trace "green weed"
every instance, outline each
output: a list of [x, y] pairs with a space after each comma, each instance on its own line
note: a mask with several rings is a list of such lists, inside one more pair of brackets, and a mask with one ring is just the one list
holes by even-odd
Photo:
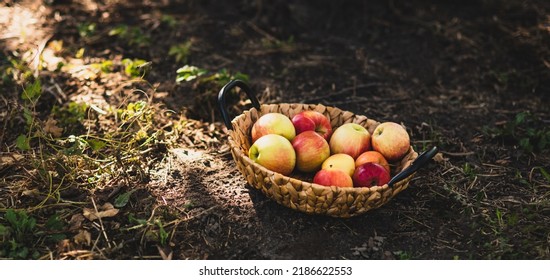
[[123, 24], [116, 27], [109, 31], [108, 35], [117, 37], [122, 39], [127, 42], [129, 46], [145, 47], [150, 45], [150, 41], [151, 41], [149, 36], [143, 33], [141, 29], [137, 27], [132, 27]]
[[506, 122], [503, 126], [495, 127], [486, 127], [483, 129], [484, 133], [492, 138], [502, 139], [505, 142], [511, 142], [516, 145], [524, 151], [530, 153], [537, 151], [544, 151], [550, 149], [550, 128], [534, 115], [529, 112], [521, 112], [515, 115], [513, 120]]
[[177, 23], [177, 21], [174, 16], [168, 15], [162, 15], [160, 20], [162, 24], [164, 24], [171, 28], [175, 27]]
[[209, 74], [208, 70], [199, 68], [195, 66], [185, 65], [177, 70], [176, 73], [177, 73], [176, 82], [180, 83], [186, 81], [184, 82], [189, 82], [197, 79], [198, 84], [203, 84], [214, 83], [213, 86], [222, 86], [234, 79], [239, 79], [245, 81], [245, 82], [249, 80], [249, 76], [246, 74], [240, 72], [232, 73], [226, 69], [222, 69], [215, 73]]
[[92, 36], [95, 32], [96, 30], [96, 23], [85, 22], [77, 25], [77, 29], [80, 37], [84, 38]]
[[176, 70], [176, 74], [177, 74], [176, 78], [176, 82], [179, 83], [184, 82], [188, 82], [192, 81], [205, 74], [208, 72], [206, 69], [202, 69], [194, 66], [186, 65]]
[[122, 60], [122, 63], [124, 67], [124, 73], [129, 76], [133, 78], [135, 78], [144, 77], [146, 73], [147, 68], [150, 64], [150, 63], [144, 60], [140, 59], [131, 59], [127, 58]]
[[191, 45], [192, 47], [192, 43], [191, 41], [187, 41], [185, 42], [180, 44], [174, 45], [170, 47], [168, 55], [173, 56], [177, 64], [178, 63], [187, 63], [189, 59], [190, 51]]

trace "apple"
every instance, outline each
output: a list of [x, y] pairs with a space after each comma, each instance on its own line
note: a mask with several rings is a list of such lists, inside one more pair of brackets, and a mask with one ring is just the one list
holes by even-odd
[[291, 174], [296, 164], [296, 154], [289, 140], [282, 136], [277, 134], [269, 134], [261, 137], [253, 143], [249, 150], [249, 156], [251, 160], [263, 166], [272, 171], [287, 175]]
[[345, 172], [350, 176], [352, 176], [354, 172], [355, 168], [355, 161], [350, 155], [341, 153], [340, 154], [336, 154], [332, 155], [326, 159], [323, 163], [321, 167], [323, 169], [337, 169], [341, 170]]
[[286, 138], [290, 141], [294, 138], [296, 134], [294, 126], [291, 120], [286, 116], [280, 113], [268, 113], [261, 116], [254, 124], [252, 128], [251, 134], [253, 143], [258, 139], [263, 136], [269, 134], [277, 134], [282, 136]]
[[344, 153], [349, 155], [355, 159], [362, 153], [370, 149], [371, 145], [371, 138], [370, 134], [367, 129], [362, 126], [358, 124], [352, 123], [347, 123], [339, 127], [334, 131], [329, 143], [332, 154]]
[[408, 134], [404, 127], [399, 124], [392, 122], [384, 122], [377, 126], [373, 132], [372, 141], [373, 150], [380, 152], [388, 162], [394, 162], [402, 158], [410, 150], [410, 139]]
[[314, 183], [325, 186], [348, 187], [353, 187], [353, 181], [351, 177], [345, 172], [341, 170], [335, 169], [320, 169], [316, 174], [313, 179]]
[[355, 161], [355, 167], [357, 167], [364, 164], [365, 163], [370, 162], [377, 163], [381, 165], [390, 173], [390, 167], [387, 161], [382, 154], [376, 151], [367, 151], [359, 155]]
[[326, 116], [319, 112], [309, 110], [311, 111], [303, 111], [299, 113], [292, 118], [292, 122], [295, 128], [297, 135], [305, 131], [314, 131], [321, 135], [324, 139], [328, 141], [332, 133], [332, 127], [329, 120]]
[[368, 162], [356, 168], [352, 178], [355, 187], [363, 187], [382, 186], [390, 181], [390, 175], [388, 171], [381, 165], [376, 163]]
[[297, 135], [291, 142], [296, 154], [296, 167], [299, 171], [306, 172], [311, 172], [319, 170], [322, 164], [330, 155], [330, 148], [326, 140], [320, 135], [314, 131], [306, 131]]

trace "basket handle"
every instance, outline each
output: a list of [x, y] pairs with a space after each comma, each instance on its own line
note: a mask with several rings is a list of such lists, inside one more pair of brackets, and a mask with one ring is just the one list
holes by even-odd
[[434, 157], [437, 153], [439, 149], [435, 146], [429, 150], [425, 151], [421, 154], [414, 160], [410, 166], [403, 170], [392, 178], [388, 183], [388, 184], [391, 188], [396, 183], [406, 178], [415, 172], [423, 166], [428, 163], [428, 161]]
[[253, 106], [258, 110], [260, 110], [260, 104], [257, 98], [251, 89], [246, 83], [241, 80], [232, 80], [223, 86], [218, 95], [218, 103], [221, 114], [227, 129], [232, 129], [231, 120], [228, 112], [226, 108], [226, 96], [233, 88], [238, 87], [242, 89], [246, 93], [248, 97], [251, 101]]

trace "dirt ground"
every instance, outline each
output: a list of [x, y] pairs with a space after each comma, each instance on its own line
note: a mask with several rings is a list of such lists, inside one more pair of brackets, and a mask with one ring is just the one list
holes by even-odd
[[[199, 1], [51, 0], [47, 1], [8, 1], [0, 5], [1, 90], [0, 235], [0, 258], [93, 259], [550, 259], [550, 4], [546, 1], [347, 1], [262, 1], [229, 3], [225, 1]], [[380, 121], [394, 121], [406, 125], [417, 152], [436, 145], [441, 153], [415, 176], [409, 187], [383, 207], [349, 219], [307, 215], [281, 206], [247, 184], [233, 162], [215, 96], [225, 81], [236, 77], [246, 78], [263, 103], [317, 103], [334, 106]], [[209, 71], [198, 78], [176, 82], [177, 72], [185, 64]], [[234, 95], [229, 106], [233, 116], [250, 106], [243, 96]], [[35, 80], [41, 80], [40, 97], [25, 97]], [[20, 209], [18, 219], [8, 218], [9, 209]], [[89, 215], [92, 210], [105, 214], [99, 219]], [[24, 220], [35, 220], [35, 225], [17, 223]]]

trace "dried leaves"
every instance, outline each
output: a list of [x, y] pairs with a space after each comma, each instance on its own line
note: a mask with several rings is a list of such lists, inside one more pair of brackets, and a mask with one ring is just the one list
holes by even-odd
[[117, 209], [110, 203], [105, 203], [105, 204], [99, 207], [97, 212], [95, 209], [85, 208], [83, 210], [83, 216], [87, 218], [87, 219], [91, 221], [107, 217], [112, 217], [116, 215], [119, 211], [119, 209]]

